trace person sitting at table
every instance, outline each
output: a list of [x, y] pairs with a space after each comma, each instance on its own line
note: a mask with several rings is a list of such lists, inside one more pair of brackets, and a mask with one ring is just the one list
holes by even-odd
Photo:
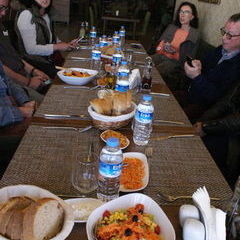
[[18, 1], [27, 8], [18, 13], [16, 19], [16, 28], [15, 28], [18, 38], [18, 48], [24, 59], [30, 63], [35, 67], [39, 68], [52, 78], [56, 77], [57, 70], [54, 65], [62, 65], [64, 60], [61, 55], [59, 51], [69, 51], [77, 47], [77, 43], [76, 38], [70, 42], [62, 42], [56, 38], [55, 34], [54, 34], [52, 21], [48, 13], [49, 13], [51, 6], [51, 0], [20, 0]]
[[203, 114], [201, 118], [194, 124], [194, 126], [198, 135], [201, 136], [206, 146], [230, 184], [233, 186], [240, 172], [240, 83], [237, 83], [235, 87], [224, 97], [220, 100]]
[[163, 78], [166, 83], [171, 90], [176, 90], [179, 86], [179, 76], [183, 71], [183, 65], [186, 60], [186, 56], [194, 57], [197, 49], [199, 39], [198, 24], [198, 17], [197, 10], [194, 4], [187, 2], [182, 2], [177, 10], [176, 19], [174, 24], [170, 24], [163, 33], [160, 38], [160, 41], [156, 49], [157, 53], [152, 56], [154, 62], [156, 66]]
[[30, 118], [33, 114], [35, 107], [35, 101], [30, 101], [29, 98], [26, 93], [21, 87], [14, 83], [9, 79], [6, 76], [3, 69], [2, 63], [0, 61], [0, 127], [2, 127], [10, 125], [15, 123], [20, 122], [25, 118]]
[[[0, 60], [2, 61], [4, 70], [8, 77], [25, 88], [32, 99], [36, 100], [39, 104], [43, 99], [43, 95], [34, 90], [42, 86], [43, 82], [50, 78], [45, 73], [35, 68], [22, 59], [21, 58], [15, 49], [12, 45], [8, 36], [8, 31], [3, 31], [5, 30], [2, 22], [0, 24]], [[0, 19], [2, 19], [6, 14], [7, 9], [9, 4], [9, 0], [0, 0], [0, 5], [6, 7], [0, 13]]]
[[188, 116], [190, 120], [199, 118], [212, 104], [216, 103], [219, 98], [223, 97], [232, 86], [239, 80], [240, 72], [240, 13], [231, 16], [227, 21], [224, 27], [221, 28], [222, 40], [222, 45], [218, 47], [211, 52], [201, 61], [193, 59], [191, 67], [186, 61], [184, 66], [186, 75], [191, 84], [187, 91], [180, 92], [175, 92], [175, 96]]

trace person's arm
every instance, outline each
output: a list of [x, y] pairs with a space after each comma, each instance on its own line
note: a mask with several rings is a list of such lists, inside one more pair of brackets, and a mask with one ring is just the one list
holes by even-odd
[[21, 35], [24, 45], [25, 48], [28, 54], [35, 55], [48, 56], [52, 54], [54, 50], [53, 45], [54, 44], [38, 45], [36, 41], [37, 36], [36, 29], [36, 25], [33, 23], [31, 23], [32, 15], [30, 11], [28, 10], [24, 10], [19, 16], [18, 20], [17, 21], [17, 26]]
[[10, 106], [5, 104], [0, 104], [0, 126], [3, 127], [8, 125], [13, 124], [17, 122], [21, 122], [24, 118], [22, 112], [18, 108], [14, 106]]
[[42, 83], [42, 82], [47, 79], [43, 79], [43, 78], [39, 76], [33, 77], [29, 77], [29, 78], [22, 75], [18, 73], [13, 71], [13, 70], [9, 68], [5, 65], [3, 65], [4, 70], [7, 76], [17, 83], [21, 85], [28, 86], [34, 89], [38, 88]]

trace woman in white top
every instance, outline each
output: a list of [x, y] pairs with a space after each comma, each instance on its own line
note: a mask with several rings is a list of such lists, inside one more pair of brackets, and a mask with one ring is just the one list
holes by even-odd
[[[77, 46], [76, 40], [66, 43], [67, 42], [62, 42], [56, 38], [54, 34], [52, 22], [50, 17], [48, 13], [51, 7], [51, 0], [19, 0], [26, 8], [25, 10], [21, 11], [18, 15], [16, 22], [16, 30], [18, 37], [18, 44], [19, 50], [26, 60], [34, 65], [39, 65], [35, 67], [41, 68], [46, 71], [46, 65], [50, 65], [47, 67], [52, 73], [48, 75], [52, 75], [54, 77], [57, 71], [55, 68], [55, 65], [60, 64], [55, 60], [62, 60], [59, 55], [55, 54], [59, 51], [69, 51], [73, 49]], [[57, 55], [59, 58], [54, 57]]]

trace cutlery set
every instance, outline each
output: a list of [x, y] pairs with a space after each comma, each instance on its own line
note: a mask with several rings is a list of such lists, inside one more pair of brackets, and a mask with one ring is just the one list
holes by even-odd
[[72, 115], [56, 114], [44, 114], [44, 116], [43, 114], [44, 118], [49, 119], [65, 119], [78, 120], [89, 119], [89, 117], [83, 114], [81, 115]]
[[51, 126], [41, 127], [44, 129], [57, 130], [55, 129], [66, 130], [70, 130], [79, 131], [77, 132], [81, 133], [85, 132], [89, 130], [94, 126], [90, 125], [84, 128], [67, 127], [59, 126]]

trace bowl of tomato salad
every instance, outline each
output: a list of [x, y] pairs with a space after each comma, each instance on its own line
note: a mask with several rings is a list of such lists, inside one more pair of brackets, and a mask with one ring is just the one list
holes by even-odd
[[89, 240], [153, 240], [175, 240], [175, 232], [171, 223], [159, 205], [151, 198], [141, 193], [134, 193], [123, 196], [104, 204], [92, 212], [88, 219], [86, 227]]

